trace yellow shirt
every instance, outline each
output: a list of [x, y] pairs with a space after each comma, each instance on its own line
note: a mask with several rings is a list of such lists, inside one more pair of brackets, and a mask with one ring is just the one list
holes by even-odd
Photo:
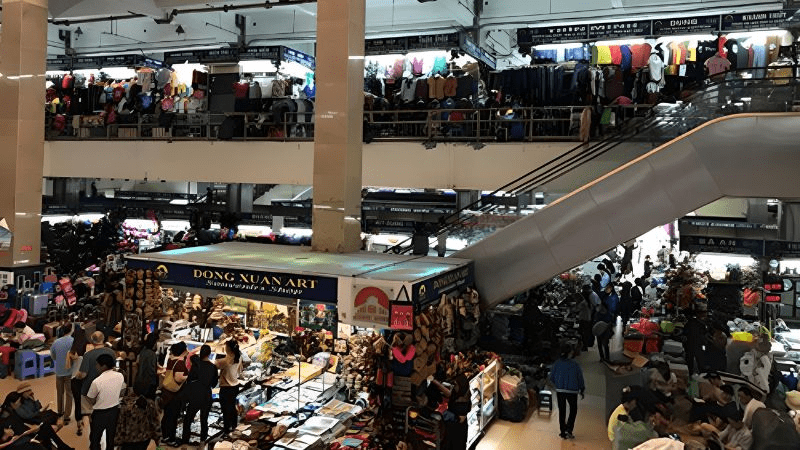
[[612, 413], [609, 419], [608, 428], [607, 430], [609, 439], [613, 444], [615, 435], [614, 430], [615, 426], [619, 423], [618, 417], [621, 415], [627, 415], [628, 413], [623, 404], [620, 404]]

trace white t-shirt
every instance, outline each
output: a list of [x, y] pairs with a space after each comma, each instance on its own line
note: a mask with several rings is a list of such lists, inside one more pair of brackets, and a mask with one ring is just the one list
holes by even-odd
[[95, 400], [93, 410], [102, 410], [112, 408], [119, 405], [121, 393], [125, 388], [124, 376], [120, 373], [113, 370], [107, 370], [92, 381], [87, 397]]

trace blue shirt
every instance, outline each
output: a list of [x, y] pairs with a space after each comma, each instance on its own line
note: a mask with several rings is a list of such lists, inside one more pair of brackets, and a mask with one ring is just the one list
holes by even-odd
[[70, 350], [73, 343], [73, 336], [64, 336], [57, 339], [52, 345], [50, 349], [50, 354], [54, 364], [56, 376], [64, 377], [72, 375], [72, 370], [65, 367], [67, 355]]
[[563, 392], [576, 393], [585, 391], [585, 383], [580, 365], [573, 359], [565, 359], [561, 358], [555, 362], [550, 372], [550, 380], [555, 385], [557, 392]]

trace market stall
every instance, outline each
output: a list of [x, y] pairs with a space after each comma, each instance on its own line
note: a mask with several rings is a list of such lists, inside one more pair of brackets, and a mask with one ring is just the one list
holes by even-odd
[[[445, 362], [441, 357], [470, 347], [477, 341], [478, 295], [472, 287], [473, 269], [471, 261], [374, 253], [330, 254], [313, 253], [307, 248], [234, 243], [128, 256], [128, 270], [154, 273], [168, 300], [161, 320], [146, 323], [161, 330], [164, 346], [182, 339], [190, 348], [208, 343], [216, 354], [223, 352], [222, 341], [234, 337], [251, 362], [244, 372], [238, 402], [248, 422], [228, 438], [234, 440], [259, 432], [258, 444], [272, 443], [281, 448], [306, 448], [314, 444], [354, 439], [375, 446], [434, 436], [442, 437], [443, 424], [427, 418], [426, 379], [457, 362], [472, 374], [482, 391], [469, 420], [476, 422], [470, 438], [473, 443], [495, 414], [498, 388], [498, 365], [474, 353]], [[423, 408], [410, 423], [406, 415], [409, 407]]]

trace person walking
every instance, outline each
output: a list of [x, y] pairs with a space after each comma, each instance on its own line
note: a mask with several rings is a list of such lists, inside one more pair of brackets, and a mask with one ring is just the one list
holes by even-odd
[[73, 398], [71, 390], [71, 385], [72, 373], [71, 366], [67, 366], [68, 355], [74, 340], [72, 336], [73, 330], [73, 323], [68, 323], [60, 328], [62, 336], [54, 341], [50, 349], [50, 355], [53, 362], [56, 378], [56, 392], [57, 414], [62, 417], [65, 425], [69, 423]]
[[199, 354], [191, 357], [191, 368], [184, 391], [184, 397], [187, 402], [187, 410], [183, 422], [182, 444], [201, 445], [190, 440], [191, 433], [190, 429], [198, 410], [200, 413], [200, 421], [201, 433], [200, 438], [201, 444], [208, 439], [208, 418], [212, 400], [212, 389], [217, 386], [219, 379], [217, 367], [209, 359], [211, 348], [207, 345], [202, 345]]
[[226, 342], [226, 353], [224, 358], [217, 360], [217, 366], [220, 371], [219, 377], [220, 395], [220, 401], [223, 417], [223, 424], [224, 432], [229, 433], [233, 431], [237, 425], [237, 402], [236, 398], [239, 390], [239, 379], [242, 369], [241, 353], [238, 344], [235, 340], [231, 339]]
[[605, 362], [609, 361], [610, 355], [610, 340], [614, 333], [614, 329], [611, 323], [613, 319], [607, 308], [604, 304], [601, 304], [594, 313], [594, 324], [592, 328], [592, 333], [597, 339], [599, 353], [601, 361]]
[[97, 358], [96, 364], [98, 374], [91, 383], [86, 396], [93, 405], [93, 410], [91, 415], [90, 436], [90, 450], [100, 450], [101, 446], [100, 442], [104, 431], [106, 436], [106, 449], [114, 449], [114, 442], [119, 414], [120, 395], [125, 388], [124, 376], [120, 373], [113, 370], [115, 366], [115, 358], [107, 354], [100, 354]]
[[81, 437], [83, 433], [83, 420], [81, 400], [82, 392], [83, 379], [78, 377], [79, 370], [82, 363], [83, 357], [88, 348], [93, 348], [88, 344], [84, 328], [77, 327], [73, 332], [73, 342], [67, 356], [67, 364], [71, 371], [70, 387], [74, 405], [74, 415], [77, 426], [76, 434]]
[[105, 346], [105, 336], [101, 331], [96, 331], [91, 335], [92, 349], [85, 352], [76, 378], [83, 379], [81, 390], [81, 412], [85, 415], [89, 415], [92, 409], [92, 403], [88, 402], [86, 397], [93, 381], [99, 374], [97, 363], [98, 357], [104, 354], [109, 356], [114, 360], [116, 355], [113, 350]]
[[178, 417], [182, 408], [183, 404], [180, 394], [181, 389], [188, 377], [188, 370], [185, 363], [187, 352], [187, 347], [185, 343], [181, 341], [170, 346], [170, 355], [165, 367], [165, 375], [162, 383], [161, 398], [161, 402], [164, 414], [161, 422], [162, 442], [174, 447], [179, 447], [176, 436]]
[[[581, 335], [583, 352], [589, 348], [594, 345], [594, 337], [592, 333], [592, 308], [589, 300], [586, 296], [586, 289], [583, 294], [578, 296], [578, 302], [576, 306], [578, 322], [579, 322], [579, 330]], [[590, 287], [589, 290], [591, 292]]]
[[157, 359], [155, 352], [156, 345], [158, 341], [158, 335], [155, 333], [150, 333], [145, 337], [143, 347], [137, 358], [137, 371], [133, 386], [134, 392], [149, 399], [155, 399], [158, 386]]
[[[583, 400], [585, 393], [585, 385], [582, 370], [578, 364], [572, 357], [574, 352], [572, 347], [568, 344], [563, 344], [560, 350], [561, 356], [554, 364], [550, 373], [550, 381], [555, 387], [559, 412], [559, 420], [560, 432], [559, 436], [563, 439], [575, 439], [573, 434], [577, 411], [578, 393]], [[567, 417], [567, 405], [569, 405], [569, 412]]]

